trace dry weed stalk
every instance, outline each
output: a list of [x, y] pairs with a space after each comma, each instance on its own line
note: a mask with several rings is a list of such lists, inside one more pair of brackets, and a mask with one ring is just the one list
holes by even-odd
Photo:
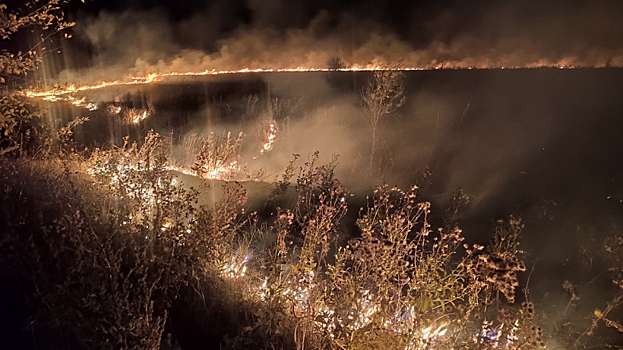
[[611, 275], [612, 282], [617, 288], [616, 294], [606, 303], [606, 307], [602, 310], [598, 309], [594, 310], [590, 326], [584, 331], [576, 341], [577, 346], [585, 335], [593, 335], [602, 321], [606, 327], [611, 328], [623, 334], [623, 321], [611, 315], [623, 306], [623, 259], [622, 255], [623, 249], [623, 237], [617, 236], [606, 238], [603, 248], [605, 259], [610, 265], [609, 271]]
[[242, 142], [244, 135], [241, 131], [236, 138], [232, 137], [231, 131], [223, 135], [219, 135], [211, 134], [203, 141], [196, 160], [192, 169], [200, 176], [206, 178], [228, 179], [237, 173], [240, 167], [240, 162]]

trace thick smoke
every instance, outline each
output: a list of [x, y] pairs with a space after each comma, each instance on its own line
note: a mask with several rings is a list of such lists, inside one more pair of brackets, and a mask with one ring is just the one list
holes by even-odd
[[[313, 2], [261, 1], [249, 0], [245, 3], [216, 2], [202, 10], [171, 19], [166, 8], [114, 11], [107, 10], [79, 19], [75, 30], [78, 40], [84, 41], [92, 48], [91, 69], [76, 70], [69, 65], [58, 80], [70, 81], [110, 79], [155, 72], [193, 72], [209, 70], [237, 70], [245, 68], [326, 68], [329, 58], [340, 57], [347, 67], [377, 67], [399, 62], [405, 67], [420, 68], [469, 68], [564, 66], [606, 67], [623, 65], [623, 22], [623, 3], [607, 0], [580, 3], [571, 1], [523, 1], [507, 2], [485, 1], [475, 5], [458, 1], [442, 6], [399, 6], [391, 3], [364, 2], [356, 5], [318, 4]], [[71, 47], [66, 47], [66, 55], [71, 55]]]

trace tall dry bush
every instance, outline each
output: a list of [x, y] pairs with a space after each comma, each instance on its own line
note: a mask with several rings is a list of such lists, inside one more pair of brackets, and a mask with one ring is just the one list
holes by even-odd
[[405, 103], [404, 88], [404, 74], [396, 68], [375, 71], [373, 77], [364, 88], [361, 92], [362, 104], [363, 112], [371, 131], [370, 168], [372, 178], [384, 175], [384, 172], [388, 170], [387, 166], [391, 165], [391, 157], [387, 154], [381, 155], [382, 145], [382, 141], [379, 136], [381, 127], [383, 120], [389, 117], [393, 114]]
[[[278, 206], [271, 230], [275, 239], [273, 247], [261, 258], [263, 271], [248, 281], [252, 298], [258, 302], [259, 308], [252, 326], [237, 339], [251, 339], [263, 348], [292, 349], [531, 349], [543, 346], [542, 332], [534, 321], [534, 306], [527, 299], [520, 305], [515, 304], [515, 291], [518, 286], [517, 274], [526, 270], [520, 259], [519, 237], [523, 224], [516, 217], [498, 224], [491, 242], [487, 247], [466, 244], [463, 233], [456, 225], [456, 210], [448, 211], [453, 217], [444, 221], [444, 227], [433, 231], [428, 220], [431, 205], [417, 200], [417, 187], [406, 191], [386, 186], [378, 187], [361, 210], [356, 224], [361, 235], [344, 245], [342, 219], [347, 211], [350, 195], [334, 176], [335, 160], [327, 165], [317, 165], [317, 153], [300, 168], [296, 179], [294, 163], [287, 168], [282, 180], [277, 183], [272, 200], [287, 206]], [[294, 201], [278, 200], [286, 192], [294, 196]]]
[[228, 246], [226, 242], [233, 237], [240, 208], [247, 198], [240, 186], [228, 186], [222, 201], [211, 207], [197, 206], [197, 191], [179, 186], [165, 168], [166, 148], [158, 135], [150, 133], [141, 146], [135, 144], [109, 151], [96, 151], [89, 163], [90, 176], [81, 175], [78, 165], [67, 167], [55, 162], [46, 163], [21, 161], [3, 164], [2, 227], [7, 237], [2, 246], [11, 254], [13, 263], [27, 271], [36, 290], [35, 299], [39, 306], [38, 320], [73, 334], [88, 349], [159, 349], [163, 331], [171, 305], [178, 296], [181, 288], [202, 279], [210, 272], [220, 270]]
[[0, 96], [0, 156], [12, 156], [33, 155], [41, 145], [40, 138], [45, 134], [46, 129], [42, 119], [42, 113], [36, 110], [34, 106], [23, 99], [15, 95], [8, 95], [6, 96]]

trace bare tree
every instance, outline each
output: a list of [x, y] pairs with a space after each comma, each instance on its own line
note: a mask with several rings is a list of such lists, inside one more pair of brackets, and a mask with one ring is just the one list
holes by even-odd
[[377, 156], [378, 147], [379, 143], [378, 130], [380, 122], [388, 116], [394, 113], [400, 107], [404, 104], [405, 100], [404, 94], [403, 73], [395, 69], [389, 69], [387, 70], [378, 70], [374, 72], [374, 77], [362, 91], [362, 102], [364, 114], [367, 118], [372, 133], [371, 138], [370, 167], [372, 167]]
[[346, 68], [346, 65], [342, 59], [338, 56], [333, 56], [327, 60], [326, 64], [328, 69], [333, 71], [340, 70]]

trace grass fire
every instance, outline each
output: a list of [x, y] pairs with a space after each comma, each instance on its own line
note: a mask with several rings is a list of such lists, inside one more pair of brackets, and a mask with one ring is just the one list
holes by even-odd
[[619, 33], [623, 5], [607, 0], [588, 5], [524, 0], [514, 3], [442, 1], [213, 1], [35, 0], [0, 3], [0, 33], [4, 45], [0, 53], [0, 307], [0, 349], [247, 350], [566, 350], [623, 348], [623, 193], [622, 134], [623, 46]]

